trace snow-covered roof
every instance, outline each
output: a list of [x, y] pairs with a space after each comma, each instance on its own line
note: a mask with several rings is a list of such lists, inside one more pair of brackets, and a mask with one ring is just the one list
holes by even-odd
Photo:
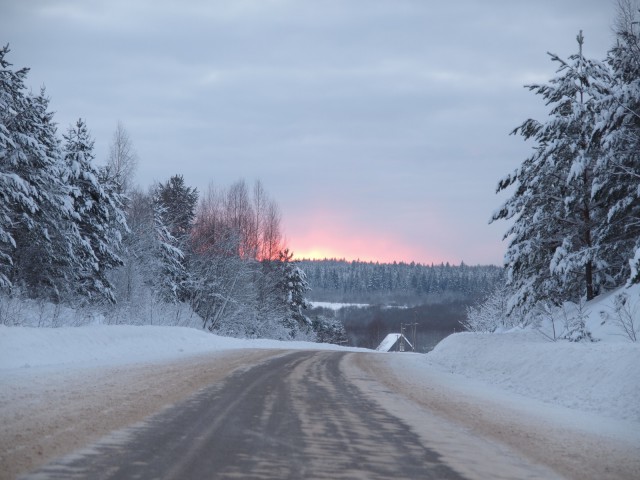
[[407, 345], [409, 350], [413, 350], [413, 347], [405, 336], [399, 333], [390, 333], [385, 337], [376, 350], [383, 352], [387, 352], [391, 350], [401, 336], [403, 337]]

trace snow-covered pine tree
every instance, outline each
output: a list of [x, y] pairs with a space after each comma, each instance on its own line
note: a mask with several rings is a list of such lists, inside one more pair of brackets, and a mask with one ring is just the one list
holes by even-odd
[[328, 343], [340, 345], [346, 345], [349, 340], [344, 326], [340, 319], [336, 318], [334, 314], [317, 315], [312, 321], [312, 328], [316, 335], [316, 341], [320, 343]]
[[176, 245], [176, 240], [172, 237], [164, 223], [162, 205], [155, 201], [155, 189], [148, 194], [135, 189], [130, 191], [127, 212], [127, 221], [129, 229], [123, 236], [121, 255], [124, 264], [113, 271], [111, 276], [118, 295], [118, 301], [130, 305], [148, 297], [150, 302], [164, 302], [173, 303], [177, 301], [180, 288], [185, 276], [184, 268], [182, 264], [183, 253]]
[[115, 192], [115, 186], [100, 181], [99, 173], [92, 163], [94, 158], [93, 149], [94, 143], [83, 120], [79, 119], [75, 126], [70, 126], [64, 137], [64, 156], [67, 168], [66, 181], [71, 189], [77, 231], [82, 241], [75, 246], [74, 257], [77, 265], [75, 286], [79, 294], [93, 300], [102, 298], [115, 303], [112, 285], [106, 275], [108, 270], [122, 264], [118, 252], [120, 248], [122, 230], [127, 228], [120, 196]]
[[616, 26], [616, 45], [608, 52], [607, 61], [612, 73], [610, 81], [603, 84], [603, 91], [598, 99], [599, 116], [595, 126], [595, 137], [600, 141], [604, 153], [596, 166], [598, 181], [596, 194], [606, 198], [609, 207], [607, 218], [598, 228], [598, 237], [610, 252], [612, 283], [618, 285], [627, 280], [634, 283], [640, 282], [640, 14], [638, 2], [628, 0], [619, 0]]
[[594, 238], [594, 226], [603, 221], [606, 214], [604, 202], [592, 195], [595, 180], [594, 169], [600, 155], [600, 144], [593, 139], [592, 132], [596, 111], [593, 89], [597, 87], [608, 73], [602, 64], [585, 59], [582, 51], [583, 39], [581, 32], [578, 36], [579, 52], [565, 61], [551, 54], [552, 61], [559, 63], [558, 75], [545, 85], [529, 85], [529, 89], [540, 95], [551, 108], [548, 121], [542, 123], [530, 118], [513, 131], [535, 141], [534, 153], [512, 174], [500, 181], [497, 190], [502, 191], [514, 184], [516, 192], [490, 220], [515, 219], [505, 236], [510, 242], [505, 258], [508, 282], [515, 293], [511, 303], [530, 309], [540, 300], [549, 300], [556, 304], [568, 300], [577, 301], [583, 296], [591, 300], [605, 280], [607, 263]]
[[[31, 297], [48, 298], [55, 301], [70, 300], [74, 266], [72, 251], [74, 243], [79, 240], [73, 229], [73, 215], [68, 187], [64, 182], [64, 165], [56, 129], [52, 113], [48, 111], [48, 100], [43, 89], [39, 96], [27, 98], [34, 114], [30, 123], [30, 136], [39, 147], [28, 155], [32, 160], [29, 165], [29, 170], [23, 177], [38, 190], [37, 209], [32, 213], [30, 224], [16, 224], [13, 235], [16, 240], [16, 249], [14, 255], [14, 268], [11, 278], [12, 282]], [[37, 161], [35, 155], [40, 156]]]
[[192, 246], [190, 238], [195, 219], [195, 215], [198, 198], [198, 192], [196, 188], [187, 186], [182, 175], [174, 175], [165, 183], [161, 183], [156, 187], [155, 200], [161, 210], [162, 220], [172, 238], [175, 239], [175, 246], [180, 249], [183, 254], [181, 262], [184, 277], [178, 283], [180, 287], [177, 292], [179, 301], [186, 301], [189, 296], [189, 285], [195, 285], [189, 278], [191, 269], [190, 264], [193, 257]]
[[304, 315], [303, 310], [309, 308], [309, 304], [305, 297], [306, 292], [310, 289], [304, 272], [293, 259], [293, 253], [286, 249], [280, 253], [280, 257], [278, 263], [278, 268], [281, 276], [279, 286], [280, 292], [286, 308], [285, 318], [283, 320], [285, 327], [291, 331], [291, 336], [295, 337], [298, 331], [311, 326], [311, 322], [308, 317]]
[[25, 287], [31, 296], [46, 296], [58, 300], [62, 289], [67, 286], [66, 277], [68, 270], [68, 246], [74, 235], [67, 235], [70, 218], [70, 204], [67, 190], [63, 182], [61, 159], [55, 128], [44, 91], [38, 96], [27, 94], [24, 83], [29, 69], [13, 70], [6, 57], [10, 49], [6, 46], [0, 49], [0, 288], [9, 288], [15, 281], [18, 287]]
[[184, 247], [187, 243], [195, 217], [195, 211], [198, 200], [198, 192], [196, 188], [186, 186], [184, 179], [182, 175], [174, 175], [165, 183], [159, 184], [157, 188], [156, 202], [162, 204], [164, 221], [172, 236], [176, 238]]
[[178, 241], [171, 233], [165, 222], [167, 215], [166, 209], [159, 199], [159, 194], [157, 188], [154, 193], [153, 204], [153, 245], [152, 249], [157, 262], [157, 272], [155, 289], [164, 301], [174, 303], [183, 298], [183, 291], [187, 277], [187, 273], [184, 264], [184, 254], [179, 245]]
[[23, 152], [23, 145], [28, 138], [23, 135], [20, 130], [20, 115], [26, 108], [25, 88], [24, 83], [29, 69], [13, 70], [6, 57], [10, 50], [8, 45], [0, 48], [0, 287], [6, 288], [11, 285], [9, 278], [11, 269], [13, 265], [13, 256], [16, 243], [12, 233], [13, 228], [20, 217], [30, 223], [29, 214], [34, 212], [38, 206], [34, 198], [37, 193], [29, 184], [22, 179], [18, 172], [22, 164], [28, 160]]

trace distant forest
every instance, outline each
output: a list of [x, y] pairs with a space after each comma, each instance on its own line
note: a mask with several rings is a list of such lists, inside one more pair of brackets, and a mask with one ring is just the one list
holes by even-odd
[[[438, 265], [425, 265], [414, 263], [381, 263], [326, 259], [324, 260], [301, 260], [298, 265], [306, 274], [310, 289], [306, 297], [313, 302], [354, 303], [369, 304], [365, 307], [347, 307], [336, 311], [325, 308], [315, 308], [308, 312], [311, 318], [324, 324], [343, 324], [346, 336], [338, 339], [350, 345], [375, 349], [387, 333], [400, 333], [403, 324], [416, 324], [415, 335], [410, 327], [405, 331], [418, 352], [428, 352], [443, 338], [456, 331], [464, 330], [462, 322], [465, 318], [467, 307], [485, 299], [497, 286], [504, 284], [503, 269], [496, 266], [469, 266], [462, 263], [456, 267], [446, 263]], [[388, 308], [395, 305], [400, 308]]]
[[298, 265], [306, 274], [311, 291], [306, 294], [310, 301], [346, 303], [362, 303], [378, 305], [399, 305], [412, 306], [457, 301], [468, 304], [485, 297], [499, 285], [504, 283], [503, 268], [496, 266], [469, 266], [463, 263], [457, 266], [446, 263], [438, 265], [424, 265], [417, 263], [383, 263], [327, 259], [323, 260], [301, 260]]

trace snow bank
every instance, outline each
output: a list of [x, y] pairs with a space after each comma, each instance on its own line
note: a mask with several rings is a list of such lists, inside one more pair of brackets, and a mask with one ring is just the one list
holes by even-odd
[[[630, 330], [634, 330], [636, 337], [640, 341], [640, 284], [636, 284], [629, 287], [622, 287], [604, 294], [581, 306], [568, 302], [561, 308], [556, 309], [551, 315], [545, 315], [539, 328], [542, 333], [551, 338], [560, 336], [567, 331], [567, 325], [575, 318], [583, 317], [587, 328], [593, 338], [599, 341], [627, 343], [631, 341]], [[624, 305], [620, 305], [620, 298], [624, 296]]]
[[9, 327], [0, 325], [0, 369], [60, 365], [67, 367], [78, 366], [119, 365], [123, 364], [169, 360], [194, 355], [226, 350], [248, 348], [271, 349], [336, 349], [369, 351], [364, 349], [350, 349], [334, 345], [308, 342], [287, 342], [271, 340], [245, 340], [218, 336], [196, 329], [184, 327], [105, 325], [79, 327], [49, 328]]
[[[426, 357], [427, 363], [446, 371], [494, 385], [502, 389], [549, 403], [619, 419], [640, 422], [640, 343], [633, 343], [621, 327], [615, 304], [622, 293], [626, 298], [625, 308], [627, 323], [631, 321], [636, 329], [640, 326], [640, 284], [627, 288], [621, 288], [598, 297], [582, 306], [568, 304], [547, 316], [537, 330], [531, 327], [527, 330], [516, 329], [499, 333], [458, 333], [445, 338]], [[581, 316], [596, 342], [571, 343], [565, 340], [551, 341], [567, 330], [567, 325], [575, 316]]]
[[427, 363], [447, 371], [486, 382], [525, 396], [575, 409], [594, 412], [609, 417], [640, 422], [640, 345], [636, 343], [607, 342], [587, 343], [553, 342], [547, 340], [539, 333], [532, 330], [499, 334], [460, 333], [449, 336], [437, 345], [434, 350], [426, 355]]

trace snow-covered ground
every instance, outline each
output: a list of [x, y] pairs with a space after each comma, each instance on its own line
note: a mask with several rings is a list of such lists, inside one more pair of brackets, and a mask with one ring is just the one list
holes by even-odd
[[[601, 296], [584, 305], [581, 313], [588, 329], [596, 341], [575, 343], [564, 340], [553, 341], [553, 327], [550, 315], [538, 329], [514, 329], [508, 332], [488, 334], [476, 333], [459, 333], [447, 337], [425, 356], [424, 361], [415, 365], [414, 369], [430, 366], [467, 378], [477, 380], [523, 396], [582, 411], [592, 412], [612, 418], [640, 423], [640, 343], [631, 341], [619, 324], [620, 319], [615, 312], [615, 298], [621, 294], [626, 295], [628, 312], [640, 328], [640, 284], [628, 288], [622, 288]], [[576, 305], [569, 305], [553, 313], [556, 332], [561, 332], [565, 323], [579, 313]]]
[[[406, 358], [416, 368], [433, 368], [490, 384], [521, 395], [579, 410], [594, 412], [611, 417], [640, 423], [640, 345], [609, 333], [602, 342], [590, 343], [551, 342], [537, 331], [514, 331], [500, 334], [459, 333], [449, 336], [427, 355], [413, 355]], [[206, 353], [242, 349], [346, 349], [335, 345], [304, 342], [285, 342], [270, 340], [244, 340], [217, 336], [197, 329], [183, 327], [94, 325], [83, 327], [41, 328], [0, 326], [0, 376], [12, 372], [12, 377], [22, 369], [42, 367], [69, 369], [74, 367], [111, 366], [174, 360]]]
[[0, 325], [0, 374], [9, 370], [25, 368], [58, 366], [67, 369], [77, 366], [116, 366], [146, 362], [168, 361], [208, 353], [241, 349], [324, 349], [360, 351], [370, 351], [365, 349], [347, 348], [329, 344], [306, 342], [287, 342], [272, 340], [247, 340], [217, 336], [201, 330], [185, 327], [106, 325], [96, 325], [81, 327], [43, 328], [21, 327], [8, 327]]
[[[586, 305], [587, 324], [598, 343], [576, 343], [550, 340], [548, 326], [545, 334], [535, 330], [516, 330], [495, 334], [460, 333], [449, 336], [428, 354], [379, 353], [375, 363], [387, 364], [397, 378], [416, 386], [415, 392], [427, 388], [436, 378], [452, 392], [459, 391], [462, 397], [485, 398], [540, 415], [548, 421], [575, 413], [576, 423], [584, 423], [587, 418], [594, 429], [607, 429], [615, 437], [640, 447], [640, 346], [623, 336], [612, 315], [615, 292]], [[0, 414], [15, 416], [16, 395], [37, 407], [37, 399], [47, 392], [64, 391], [72, 384], [93, 385], [92, 376], [118, 378], [124, 388], [131, 383], [124, 372], [137, 371], [144, 366], [159, 375], [165, 375], [153, 365], [168, 365], [172, 362], [188, 362], [203, 354], [230, 352], [242, 365], [242, 356], [268, 355], [267, 349], [346, 349], [338, 346], [305, 342], [283, 342], [271, 340], [245, 340], [221, 337], [194, 328], [158, 326], [94, 325], [58, 328], [10, 327], [0, 325]], [[628, 290], [632, 316], [640, 313], [640, 285]], [[84, 394], [71, 394], [60, 401], [81, 403]], [[87, 376], [86, 382], [69, 381]], [[265, 353], [258, 355], [255, 349], [264, 349]], [[40, 422], [48, 415], [44, 409]], [[137, 394], [131, 393], [132, 405]]]
[[535, 331], [494, 334], [458, 333], [444, 339], [423, 361], [422, 368], [429, 365], [460, 376], [481, 381], [524, 396], [579, 410], [587, 411], [614, 418], [640, 422], [640, 345], [636, 343], [586, 343], [550, 342]]

